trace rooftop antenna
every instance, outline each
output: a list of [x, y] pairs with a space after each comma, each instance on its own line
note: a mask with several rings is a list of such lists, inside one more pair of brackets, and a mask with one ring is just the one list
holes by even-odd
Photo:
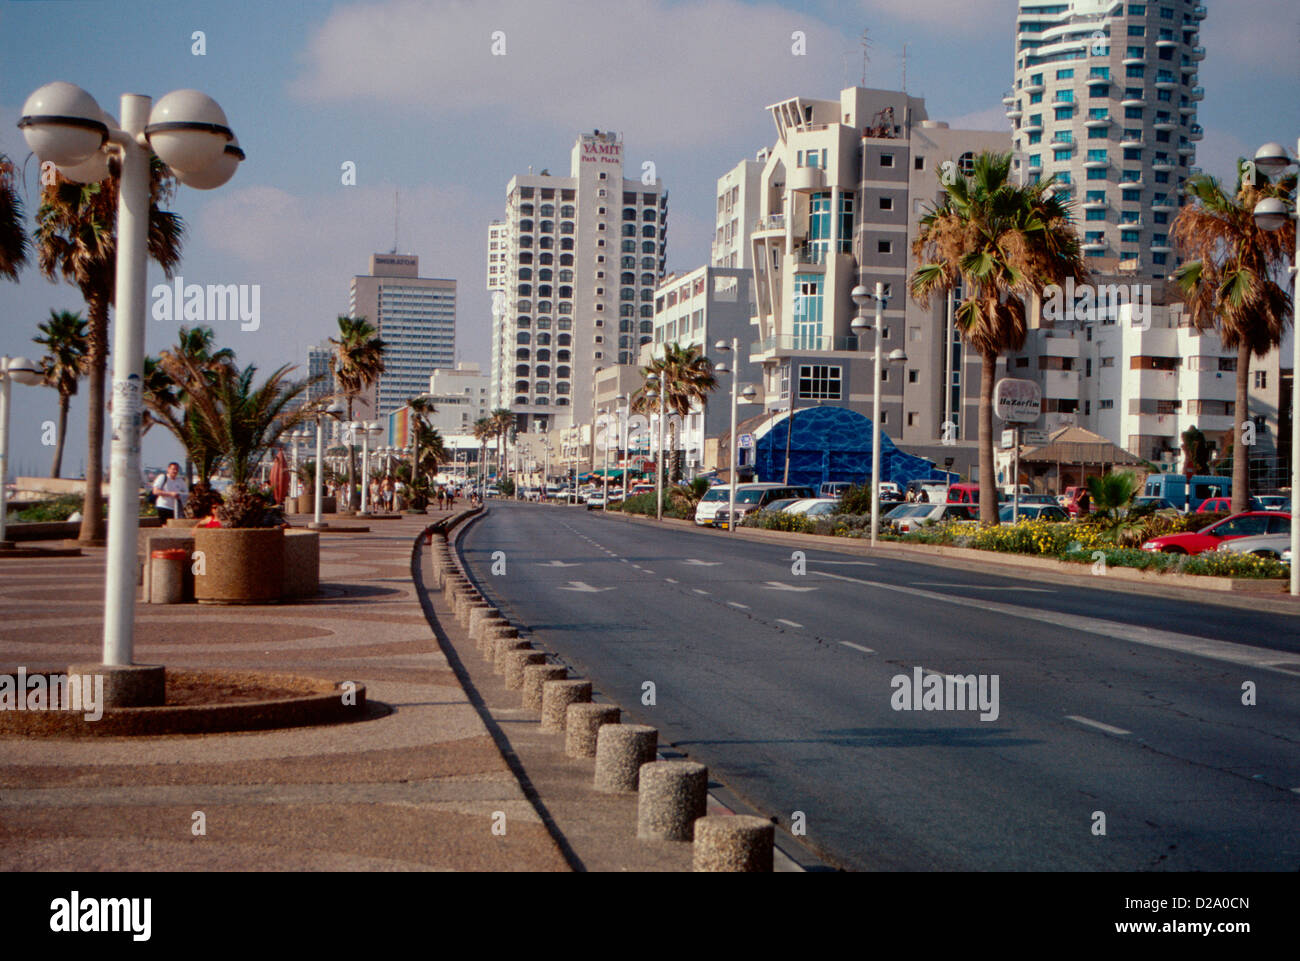
[[862, 73], [860, 86], [866, 87], [867, 72], [869, 61], [869, 49], [872, 42], [869, 36], [869, 29], [864, 29], [860, 39], [860, 44], [862, 47]]
[[905, 95], [907, 92], [907, 53], [908, 43], [903, 43], [902, 68], [902, 91]]

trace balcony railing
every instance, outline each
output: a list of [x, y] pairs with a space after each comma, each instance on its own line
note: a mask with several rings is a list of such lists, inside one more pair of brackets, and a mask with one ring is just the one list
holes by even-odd
[[785, 218], [783, 214], [775, 214], [765, 217], [759, 218], [754, 227], [755, 231], [780, 230], [784, 230], [785, 224]]
[[859, 340], [857, 336], [836, 337], [824, 335], [784, 334], [771, 336], [763, 340], [754, 342], [751, 347], [751, 354], [768, 353], [775, 350], [790, 351], [859, 351]]
[[795, 248], [793, 252], [794, 259], [797, 264], [818, 265], [823, 265], [827, 262], [829, 250], [828, 246], [817, 244], [806, 244]]

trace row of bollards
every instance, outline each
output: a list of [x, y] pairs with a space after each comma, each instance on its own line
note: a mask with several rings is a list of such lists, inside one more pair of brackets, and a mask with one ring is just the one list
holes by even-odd
[[433, 585], [441, 590], [458, 623], [466, 629], [480, 654], [504, 680], [507, 689], [520, 691], [522, 708], [539, 715], [542, 731], [564, 735], [565, 755], [578, 759], [594, 758], [594, 789], [611, 794], [637, 793], [637, 838], [693, 843], [693, 869], [698, 872], [772, 872], [775, 830], [772, 823], [756, 816], [707, 816], [708, 768], [699, 762], [657, 759], [658, 733], [654, 727], [623, 723], [617, 706], [592, 703], [592, 682], [569, 677], [566, 667], [552, 663], [478, 592], [440, 526], [426, 533], [432, 552]]

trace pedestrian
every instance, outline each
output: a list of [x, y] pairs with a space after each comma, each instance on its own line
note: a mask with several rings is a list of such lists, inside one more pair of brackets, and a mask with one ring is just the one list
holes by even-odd
[[917, 501], [921, 503], [929, 503], [929, 497], [928, 492], [923, 488], [917, 495]]
[[165, 521], [169, 519], [179, 518], [185, 501], [189, 496], [188, 485], [179, 475], [181, 466], [176, 462], [171, 462], [165, 472], [161, 472], [155, 477], [152, 489], [155, 495], [155, 505], [158, 516]]

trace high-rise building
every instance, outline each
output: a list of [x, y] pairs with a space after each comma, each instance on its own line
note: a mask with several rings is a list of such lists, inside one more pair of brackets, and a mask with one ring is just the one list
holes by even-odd
[[717, 180], [717, 202], [714, 239], [712, 244], [710, 264], [715, 267], [749, 269], [752, 265], [749, 237], [758, 218], [760, 185], [764, 165], [769, 151], [765, 148], [758, 152], [755, 160], [744, 160]]
[[820, 404], [849, 407], [870, 417], [873, 394], [873, 333], [858, 339], [850, 325], [858, 310], [850, 295], [855, 286], [885, 285], [883, 351], [906, 350], [906, 366], [882, 370], [882, 429], [895, 440], [934, 458], [970, 460], [976, 440], [980, 366], [978, 354], [968, 349], [948, 321], [943, 297], [924, 309], [907, 294], [907, 280], [914, 266], [910, 252], [921, 217], [941, 199], [943, 170], [971, 170], [975, 154], [984, 151], [1008, 152], [1011, 146], [1009, 133], [950, 129], [946, 123], [928, 120], [924, 100], [893, 91], [848, 87], [836, 101], [794, 98], [769, 106], [778, 133], [760, 177], [758, 218], [750, 235], [755, 292], [757, 337], [750, 358], [762, 365], [764, 399], [769, 410], [797, 409]]
[[456, 280], [419, 277], [418, 255], [375, 254], [370, 257], [370, 274], [354, 276], [351, 283], [349, 308], [352, 315], [365, 317], [377, 330], [386, 347], [384, 358], [385, 370], [370, 393], [375, 399], [374, 416], [384, 416], [401, 407], [411, 398], [426, 393], [429, 377], [435, 368], [455, 366]]
[[1176, 263], [1169, 228], [1183, 200], [1183, 185], [1195, 172], [1196, 142], [1203, 138], [1196, 107], [1205, 94], [1196, 73], [1206, 53], [1198, 34], [1207, 7], [1193, 0], [1152, 0], [1143, 3], [1112, 0], [1019, 0], [1013, 90], [1003, 99], [1014, 128], [1015, 147], [1026, 155], [1030, 180], [1054, 175], [1074, 199], [1087, 264], [1096, 274], [1124, 276], [1129, 283], [1148, 284], [1168, 277]]
[[329, 362], [333, 354], [333, 349], [327, 344], [322, 345], [313, 345], [308, 348], [308, 375], [313, 381], [307, 392], [309, 402], [317, 401], [336, 392], [336, 387]]
[[489, 415], [489, 378], [476, 363], [462, 363], [453, 368], [440, 368], [433, 371], [429, 378], [427, 396], [438, 409], [426, 419], [442, 434], [467, 434], [472, 433], [474, 422]]
[[514, 411], [521, 431], [543, 431], [584, 418], [591, 407], [593, 374], [606, 366], [634, 363], [638, 346], [653, 335], [654, 290], [664, 273], [667, 220], [667, 193], [659, 180], [623, 179], [623, 142], [614, 132], [580, 134], [571, 153], [570, 177], [555, 177], [546, 172], [514, 176], [507, 186], [506, 219], [489, 226], [488, 284], [494, 295], [492, 362], [493, 405]]

